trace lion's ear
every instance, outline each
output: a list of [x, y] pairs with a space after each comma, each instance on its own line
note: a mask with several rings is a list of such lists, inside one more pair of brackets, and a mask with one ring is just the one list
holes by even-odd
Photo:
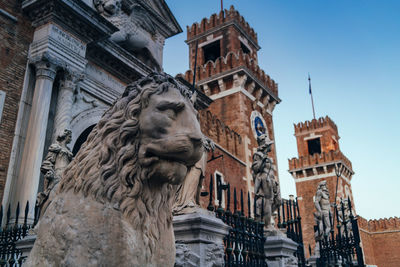
[[191, 97], [190, 101], [191, 101], [194, 106], [197, 98], [197, 92], [194, 92]]

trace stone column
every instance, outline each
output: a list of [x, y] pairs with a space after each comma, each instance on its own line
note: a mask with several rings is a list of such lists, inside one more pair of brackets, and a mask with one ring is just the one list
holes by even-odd
[[[29, 219], [31, 223], [33, 221], [35, 202], [39, 184], [40, 172], [40, 167], [42, 162], [46, 133], [50, 105], [53, 85], [56, 74], [56, 65], [47, 60], [42, 60], [35, 63], [36, 71], [36, 79], [32, 104], [25, 141], [19, 173], [17, 180], [17, 186], [16, 191], [14, 194], [12, 204], [14, 210], [18, 201], [23, 208], [28, 200], [29, 202]], [[22, 216], [19, 221], [22, 222]]]
[[52, 139], [52, 143], [54, 143], [58, 135], [64, 131], [64, 129], [69, 129], [72, 116], [71, 112], [72, 110], [74, 99], [74, 91], [77, 85], [77, 83], [81, 81], [82, 76], [78, 75], [74, 73], [66, 73], [64, 79], [61, 84], [57, 100], [56, 112], [54, 122]]
[[214, 213], [199, 208], [196, 212], [182, 215], [174, 216], [173, 220], [173, 224], [176, 243], [176, 260], [175, 267], [191, 267], [202, 266], [206, 267], [211, 266], [224, 266], [224, 250], [223, 239], [229, 232], [229, 226], [224, 223], [220, 219], [216, 218]]

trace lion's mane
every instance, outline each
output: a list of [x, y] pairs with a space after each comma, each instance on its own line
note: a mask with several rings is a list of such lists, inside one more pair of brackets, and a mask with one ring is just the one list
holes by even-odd
[[[140, 145], [140, 133], [139, 116], [143, 108], [147, 107], [151, 95], [164, 93], [171, 87], [175, 87], [186, 97], [190, 98], [190, 92], [178, 85], [172, 77], [166, 74], [154, 73], [128, 86], [123, 94], [105, 114], [94, 128], [87, 140], [66, 170], [60, 183], [59, 193], [72, 190], [76, 193], [81, 193], [86, 197], [91, 197], [97, 201], [105, 204], [109, 203], [121, 211], [124, 217], [129, 221], [133, 228], [142, 232], [144, 241], [152, 251], [165, 226], [172, 222], [171, 203], [176, 190], [175, 186], [166, 183], [160, 186], [160, 192], [156, 194], [150, 190], [147, 178], [147, 170], [142, 168], [138, 161], [138, 153]], [[150, 220], [151, 217], [158, 217], [158, 220]]]

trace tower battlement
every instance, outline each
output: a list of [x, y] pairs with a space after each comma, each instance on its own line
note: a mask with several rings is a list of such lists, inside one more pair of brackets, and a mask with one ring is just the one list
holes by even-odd
[[298, 135], [322, 128], [327, 126], [332, 128], [335, 132], [337, 134], [338, 134], [338, 130], [336, 124], [331, 120], [329, 116], [324, 116], [326, 117], [321, 117], [317, 119], [314, 119], [310, 121], [301, 122], [296, 124], [294, 124], [295, 131], [295, 135]]
[[304, 156], [298, 157], [300, 158], [295, 158], [289, 159], [289, 171], [293, 171], [293, 170], [310, 168], [315, 166], [324, 164], [333, 163], [340, 161], [348, 168], [352, 171], [352, 164], [350, 160], [345, 156], [343, 154], [341, 151], [334, 151], [332, 150], [328, 152], [323, 152], [320, 154], [316, 154]]
[[[196, 81], [201, 81], [213, 77], [218, 74], [229, 71], [236, 68], [243, 67], [247, 68], [260, 82], [265, 87], [272, 91], [277, 98], [278, 96], [278, 84], [267, 74], [258, 66], [257, 62], [248, 55], [239, 50], [237, 53], [229, 52], [225, 57], [221, 56], [214, 61], [209, 61], [202, 65], [197, 66], [196, 77]], [[192, 83], [193, 81], [193, 70], [188, 70], [185, 74], [185, 79]]]
[[365, 230], [369, 232], [380, 232], [387, 231], [400, 230], [400, 218], [398, 217], [383, 218], [379, 219], [367, 220], [363, 217], [359, 217], [358, 219], [360, 228]]
[[214, 13], [208, 18], [203, 18], [200, 23], [194, 23], [190, 26], [187, 26], [187, 39], [188, 41], [195, 37], [204, 33], [216, 27], [227, 23], [233, 21], [237, 22], [241, 27], [252, 39], [256, 44], [258, 43], [257, 39], [257, 35], [253, 28], [249, 26], [249, 25], [236, 9], [231, 5], [229, 10], [225, 9], [226, 10], [220, 12], [218, 15]]

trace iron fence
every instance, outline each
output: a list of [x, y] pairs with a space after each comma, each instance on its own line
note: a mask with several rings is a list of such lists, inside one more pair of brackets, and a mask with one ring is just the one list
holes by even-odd
[[282, 199], [282, 203], [278, 209], [278, 229], [286, 229], [286, 233], [288, 238], [289, 238], [298, 244], [296, 253], [295, 253], [298, 260], [298, 266], [302, 267], [306, 266], [306, 262], [305, 258], [303, 240], [301, 222], [301, 218], [298, 204], [297, 199]]
[[[34, 227], [36, 221], [31, 225], [27, 223], [28, 216], [29, 210], [29, 200], [26, 204], [24, 214], [23, 224], [18, 224], [18, 219], [20, 216], [20, 206], [19, 202], [15, 211], [15, 222], [10, 223], [11, 213], [11, 206], [9, 205], [7, 210], [4, 227], [0, 227], [0, 266], [10, 266], [12, 267], [17, 266], [21, 266], [26, 259], [26, 257], [22, 255], [22, 251], [16, 247], [16, 243], [27, 236], [30, 229]], [[0, 210], [0, 223], [3, 222], [3, 208], [1, 205]]]
[[[263, 231], [264, 231], [264, 224], [261, 220], [257, 220], [251, 217], [250, 198], [250, 194], [247, 194], [248, 201], [248, 212], [247, 217], [244, 210], [244, 199], [242, 189], [240, 192], [240, 201], [239, 201], [236, 188], [233, 189], [233, 209], [231, 212], [231, 189], [230, 184], [222, 184], [220, 178], [217, 176], [217, 189], [216, 187], [218, 206], [213, 206], [213, 178], [211, 174], [211, 177], [209, 187], [209, 192], [203, 192], [202, 196], [209, 196], [209, 203], [207, 209], [211, 211], [215, 211], [217, 217], [221, 219], [225, 223], [231, 227], [228, 234], [224, 239], [225, 253], [224, 259], [226, 267], [237, 266], [246, 266], [263, 267], [267, 266], [265, 257], [264, 248], [265, 239]], [[226, 208], [222, 208], [222, 196], [226, 191]]]
[[[329, 235], [324, 235], [322, 239], [318, 241], [319, 248], [319, 257], [317, 260], [317, 266], [321, 267], [333, 265], [338, 266], [364, 266], [363, 253], [360, 244], [360, 237], [357, 219], [353, 214], [352, 209], [352, 204], [350, 198], [346, 201], [340, 200], [340, 205], [333, 208], [336, 216], [336, 229], [332, 227]], [[329, 214], [331, 224], [332, 226], [334, 221], [331, 214]], [[321, 233], [319, 227], [315, 226], [314, 228], [316, 232]], [[327, 225], [323, 224], [324, 232]]]
[[[213, 205], [213, 178], [211, 174], [209, 188], [209, 192], [203, 192], [202, 196], [209, 196], [209, 203], [207, 209], [211, 211], [215, 211], [217, 217], [231, 227], [228, 235], [224, 238], [225, 252], [225, 266], [267, 266], [264, 247], [266, 239], [264, 235], [264, 203], [261, 204], [261, 214], [257, 214], [256, 204], [253, 207], [253, 218], [251, 215], [251, 195], [247, 192], [247, 216], [245, 213], [244, 196], [241, 189], [239, 197], [236, 188], [233, 188], [233, 210], [231, 210], [231, 188], [230, 184], [223, 184], [218, 176], [216, 180], [217, 205]], [[295, 254], [298, 260], [298, 266], [305, 267], [305, 262], [301, 224], [301, 219], [297, 200], [283, 200], [278, 210], [277, 222], [280, 229], [285, 228], [288, 237], [298, 244], [297, 250]], [[225, 194], [225, 208], [222, 207], [223, 194]]]

